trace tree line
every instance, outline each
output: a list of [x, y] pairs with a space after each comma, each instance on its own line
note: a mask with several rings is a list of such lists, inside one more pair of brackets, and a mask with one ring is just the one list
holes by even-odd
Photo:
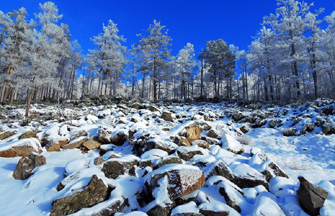
[[111, 20], [102, 28], [102, 32], [91, 39], [95, 47], [84, 55], [77, 41], [72, 39], [68, 25], [60, 23], [62, 17], [53, 1], [40, 4], [40, 12], [35, 15], [35, 19], [28, 21], [26, 17], [27, 12], [24, 8], [5, 14], [0, 11], [0, 102], [12, 104], [16, 101], [25, 101], [27, 105], [26, 115], [28, 115], [31, 102], [50, 101], [54, 102], [82, 97], [88, 94], [109, 96], [122, 95], [126, 97], [143, 98], [155, 101], [160, 100], [180, 100], [214, 98], [230, 100], [281, 101], [287, 102], [299, 99], [312, 99], [320, 97], [334, 97], [332, 93], [335, 89], [335, 12], [322, 19], [318, 18], [324, 9], [311, 12], [313, 4], [292, 0], [277, 0], [277, 9], [274, 13], [264, 17], [260, 29], [247, 50], [240, 50], [237, 46], [229, 45], [222, 39], [208, 41], [200, 55], [196, 56], [193, 44], [187, 43], [175, 57], [171, 55], [171, 38], [166, 27], [155, 19], [146, 31], [138, 34], [139, 41], [129, 48], [125, 46], [126, 39], [120, 34], [116, 24]]

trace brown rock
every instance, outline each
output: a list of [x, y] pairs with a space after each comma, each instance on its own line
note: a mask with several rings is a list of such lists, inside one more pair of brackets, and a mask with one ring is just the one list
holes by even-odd
[[121, 131], [117, 133], [111, 138], [111, 142], [116, 145], [119, 146], [123, 145], [126, 140], [127, 140], [128, 136], [122, 131]]
[[203, 155], [202, 151], [200, 149], [196, 149], [192, 147], [186, 147], [182, 146], [184, 147], [179, 147], [177, 151], [178, 156], [182, 159], [186, 161], [190, 161], [195, 155]]
[[202, 215], [207, 216], [228, 216], [230, 212], [228, 211], [218, 211], [208, 210], [200, 209], [199, 211]]
[[16, 142], [18, 143], [16, 147], [15, 145], [8, 149], [1, 151], [0, 152], [0, 157], [15, 157], [19, 156], [23, 157], [27, 156], [33, 152], [38, 153], [42, 153], [42, 148], [41, 150], [40, 144], [37, 139], [33, 138], [28, 138], [28, 139], [17, 141]]
[[105, 162], [106, 160], [101, 157], [98, 157], [94, 159], [94, 163], [95, 165], [99, 165]]
[[122, 212], [124, 208], [128, 205], [128, 200], [120, 199], [122, 200], [116, 200], [105, 208], [104, 209], [97, 213], [92, 214], [91, 216], [108, 216], [113, 215], [117, 212]]
[[200, 136], [202, 132], [202, 129], [198, 123], [193, 123], [195, 124], [190, 125], [188, 129], [187, 130], [187, 138], [190, 143], [191, 143], [196, 140], [200, 139]]
[[105, 130], [103, 129], [99, 129], [98, 134], [98, 141], [103, 144], [109, 144], [111, 143], [110, 136], [111, 138], [111, 134]]
[[[158, 182], [161, 178], [166, 177], [168, 182], [167, 187], [168, 194], [170, 199], [174, 200], [181, 197], [191, 193], [201, 188], [205, 183], [205, 177], [203, 172], [199, 169], [194, 169], [191, 165], [189, 169], [186, 164], [181, 167], [177, 167], [182, 165], [176, 165], [170, 164], [162, 167], [156, 170], [156, 173], [152, 174], [150, 182], [146, 182], [147, 188], [150, 191], [155, 188], [160, 186]], [[160, 173], [159, 170], [164, 169], [168, 166], [172, 168], [168, 171]]]
[[165, 120], [166, 121], [173, 122], [173, 119], [171, 113], [167, 111], [164, 111], [161, 116], [161, 118]]
[[300, 184], [300, 188], [297, 192], [299, 202], [303, 210], [307, 213], [313, 216], [315, 216], [319, 215], [320, 208], [322, 208], [326, 199], [327, 199], [328, 194], [325, 190], [320, 187], [314, 185], [308, 181], [303, 177], [299, 177]]
[[50, 216], [68, 215], [77, 212], [83, 208], [87, 208], [95, 205], [108, 199], [109, 195], [109, 191], [108, 187], [104, 184], [105, 183], [94, 174], [87, 187], [83, 190], [67, 197], [61, 198], [54, 201], [52, 205]]
[[137, 109], [135, 110], [142, 109], [143, 109], [143, 106], [142, 105], [138, 103], [134, 103], [132, 106], [132, 108]]
[[218, 133], [213, 129], [211, 129], [207, 134], [207, 136], [213, 138], [217, 138], [218, 137]]
[[24, 133], [18, 138], [21, 139], [32, 138], [36, 138], [37, 132], [38, 131], [28, 131]]
[[0, 135], [0, 140], [3, 140], [7, 138], [16, 134], [16, 132], [14, 131], [7, 131], [1, 134]]
[[13, 173], [13, 177], [18, 180], [24, 180], [28, 178], [33, 174], [32, 170], [36, 167], [46, 164], [46, 160], [45, 157], [33, 153], [28, 156], [24, 157], [23, 157], [20, 159]]
[[131, 174], [129, 175], [134, 175], [135, 169], [135, 165], [139, 164], [137, 163], [139, 162], [135, 160], [131, 161], [124, 161], [116, 159], [112, 159], [104, 163], [102, 170], [107, 178], [109, 178], [116, 179], [119, 175], [123, 175], [127, 173]]
[[69, 149], [80, 148], [84, 142], [88, 140], [88, 138], [84, 137], [80, 138], [79, 138], [75, 140], [74, 140], [71, 142], [61, 147], [64, 149]]
[[59, 144], [55, 142], [52, 142], [50, 143], [45, 147], [48, 152], [60, 151], [60, 145]]
[[97, 141], [97, 138], [93, 138], [86, 140], [83, 144], [83, 146], [87, 148], [89, 150], [97, 149], [100, 148], [101, 145], [102, 144]]
[[207, 141], [203, 140], [196, 140], [192, 142], [192, 145], [197, 145], [197, 146], [205, 149], [209, 149], [209, 143]]
[[249, 125], [247, 124], [244, 125], [240, 128], [241, 132], [246, 133], [248, 133], [251, 129]]
[[271, 162], [268, 166], [266, 170], [261, 173], [265, 175], [267, 181], [269, 182], [273, 177], [278, 176], [288, 178], [290, 177], [279, 167], [273, 162]]

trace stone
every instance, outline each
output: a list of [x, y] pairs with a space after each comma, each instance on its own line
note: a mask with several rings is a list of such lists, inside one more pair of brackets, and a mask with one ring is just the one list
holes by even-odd
[[278, 165], [273, 162], [270, 162], [265, 171], [262, 172], [262, 174], [264, 174], [267, 181], [269, 182], [271, 179], [272, 178], [278, 176], [282, 177], [289, 178], [289, 177]]
[[102, 170], [107, 178], [109, 178], [116, 179], [118, 176], [123, 175], [127, 173], [131, 175], [135, 175], [135, 167], [138, 163], [138, 160], [126, 161], [119, 159], [115, 158], [117, 159], [111, 159], [104, 163]]
[[105, 162], [106, 160], [101, 157], [98, 157], [94, 159], [94, 163], [95, 165], [99, 165]]
[[107, 131], [103, 129], [100, 128], [98, 131], [98, 141], [103, 144], [110, 144], [111, 142], [110, 137], [111, 139], [111, 134]]
[[241, 213], [241, 208], [240, 206], [245, 200], [243, 196], [244, 194], [241, 189], [234, 185], [229, 182], [222, 182], [218, 184], [219, 189], [219, 193], [225, 198], [227, 205], [231, 207], [237, 211], [237, 212]]
[[96, 137], [89, 139], [84, 142], [83, 145], [83, 146], [89, 150], [97, 149], [100, 148], [101, 144], [101, 143], [97, 141], [99, 139]]
[[316, 186], [311, 183], [303, 177], [298, 177], [298, 178], [300, 182], [300, 187], [297, 192], [297, 194], [300, 205], [305, 212], [313, 216], [319, 215], [320, 208], [322, 208], [326, 199], [327, 199], [328, 194], [325, 190], [318, 186]]
[[[201, 188], [205, 183], [205, 177], [203, 172], [199, 168], [188, 165], [173, 164], [164, 165], [164, 166], [148, 174], [149, 175], [145, 183], [147, 187], [148, 191], [153, 191], [157, 187], [166, 187], [170, 200], [176, 200], [176, 199], [191, 193]], [[167, 178], [167, 184], [163, 186], [159, 184], [159, 180], [163, 178]]]
[[207, 136], [213, 138], [218, 138], [219, 134], [218, 136], [218, 132], [213, 129], [212, 129], [208, 131]]
[[17, 133], [14, 131], [7, 131], [1, 134], [0, 135], [0, 140], [2, 140], [6, 139], [11, 136], [15, 135]]
[[206, 175], [206, 180], [211, 177], [215, 175], [218, 175], [224, 177], [230, 181], [232, 181], [234, 178], [233, 174], [230, 168], [222, 161], [218, 161], [212, 165], [209, 172], [208, 173], [207, 177]]
[[34, 138], [36, 138], [37, 132], [38, 131], [28, 131], [26, 132], [21, 135], [20, 135], [19, 139]]
[[231, 181], [236, 185], [241, 188], [250, 188], [255, 187], [259, 185], [263, 185], [266, 189], [269, 189], [269, 185], [263, 175], [253, 168], [246, 164], [237, 164], [239, 165], [234, 165], [232, 169], [234, 177], [235, 178]]
[[113, 135], [112, 134], [111, 142], [116, 145], [118, 146], [122, 146], [128, 138], [128, 136], [124, 131], [120, 131], [118, 132]]
[[147, 213], [148, 216], [169, 216], [171, 211], [173, 207], [174, 206], [170, 205], [164, 204], [164, 206], [162, 205], [157, 205], [150, 209]]
[[196, 140], [192, 142], [192, 145], [197, 145], [197, 146], [205, 149], [209, 149], [209, 143], [207, 141], [203, 140]]
[[210, 210], [200, 209], [199, 211], [202, 215], [207, 216], [228, 216], [230, 212], [228, 211], [218, 211]]
[[167, 164], [181, 164], [183, 163], [180, 158], [176, 157], [169, 157], [162, 160], [162, 161], [157, 164], [157, 168], [159, 168]]
[[188, 147], [184, 146], [180, 147], [179, 147], [177, 151], [178, 156], [182, 159], [186, 161], [190, 161], [195, 155], [203, 155], [202, 151], [199, 149], [192, 146]]
[[28, 138], [26, 139], [18, 140], [11, 144], [13, 145], [7, 149], [3, 149], [5, 150], [0, 151], [0, 157], [16, 157], [20, 156], [23, 157], [27, 156], [33, 152], [38, 153], [42, 153], [42, 148], [41, 150], [40, 142], [35, 138]]
[[181, 138], [183, 139], [179, 139], [178, 144], [178, 146], [191, 146], [191, 144], [187, 138]]
[[51, 213], [50, 211], [50, 216], [67, 215], [77, 212], [83, 208], [87, 208], [95, 205], [108, 199], [110, 192], [109, 188], [104, 184], [105, 183], [94, 174], [87, 187], [79, 192], [73, 194], [67, 197], [62, 198], [55, 200], [52, 204]]
[[63, 146], [61, 147], [64, 149], [71, 149], [78, 148], [82, 147], [82, 144], [89, 139], [86, 137], [80, 137]]
[[88, 136], [88, 132], [84, 130], [76, 130], [75, 132], [74, 130], [71, 136], [70, 141], [72, 141], [80, 137], [84, 137]]
[[135, 110], [143, 109], [143, 106], [142, 105], [138, 103], [134, 103], [132, 106], [132, 108], [137, 109]]
[[245, 134], [246, 133], [248, 133], [251, 129], [249, 125], [247, 124], [244, 125], [240, 128], [241, 132]]
[[171, 113], [172, 112], [164, 111], [161, 116], [161, 118], [168, 122], [173, 122], [173, 119]]
[[59, 143], [54, 142], [50, 142], [49, 144], [45, 146], [46, 150], [49, 152], [60, 151], [60, 147]]
[[157, 107], [153, 106], [150, 106], [149, 110], [152, 112], [160, 112], [160, 111]]
[[199, 140], [200, 138], [201, 132], [202, 134], [202, 129], [198, 123], [194, 123], [196, 124], [192, 124], [188, 127], [187, 132], [187, 138], [190, 143], [191, 143], [196, 140]]
[[163, 140], [157, 139], [150, 139], [149, 141], [148, 139], [146, 146], [145, 145], [146, 151], [153, 149], [159, 149], [168, 152], [169, 154], [173, 153], [178, 146], [175, 143]]
[[119, 200], [115, 200], [105, 208], [97, 213], [92, 214], [91, 216], [108, 216], [113, 215], [118, 212], [122, 212], [124, 208], [128, 205], [128, 200], [121, 199]]
[[222, 137], [221, 142], [222, 146], [229, 151], [230, 151], [235, 154], [240, 154], [244, 152], [244, 150], [241, 143], [239, 142], [231, 136], [227, 134], [224, 134]]
[[46, 158], [40, 155], [34, 154], [36, 153], [31, 153], [31, 154], [25, 157], [22, 157], [19, 161], [13, 173], [13, 177], [18, 180], [24, 180], [28, 178], [32, 175], [33, 175], [33, 169], [36, 167], [46, 164]]

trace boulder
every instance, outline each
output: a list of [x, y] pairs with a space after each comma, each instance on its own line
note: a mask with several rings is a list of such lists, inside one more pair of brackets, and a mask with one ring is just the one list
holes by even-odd
[[173, 153], [178, 146], [174, 143], [170, 141], [160, 140], [162, 139], [154, 139], [156, 138], [148, 140], [145, 147], [147, 149], [144, 151], [147, 151], [151, 149], [160, 149], [169, 153]]
[[27, 138], [29, 139], [25, 139], [14, 141], [8, 146], [10, 147], [5, 146], [0, 148], [0, 157], [15, 157], [19, 156], [23, 157], [27, 156], [33, 152], [38, 153], [42, 153], [42, 148], [41, 150], [40, 142], [35, 138]]
[[100, 128], [98, 131], [98, 141], [103, 144], [107, 144], [111, 143], [111, 139], [110, 141], [111, 135], [107, 130], [103, 129]]
[[241, 213], [241, 205], [246, 202], [245, 198], [244, 197], [243, 198], [244, 194], [240, 188], [228, 181], [223, 181], [218, 184], [219, 189], [219, 193], [225, 198], [227, 205], [231, 207], [237, 211], [237, 212]]
[[46, 150], [49, 152], [60, 151], [60, 147], [59, 143], [55, 142], [51, 142], [45, 146]]
[[148, 109], [152, 112], [160, 112], [160, 111], [157, 107], [153, 106], [152, 106]]
[[270, 162], [266, 168], [266, 169], [261, 173], [265, 175], [267, 181], [269, 182], [271, 179], [272, 178], [278, 176], [282, 177], [289, 178], [289, 177], [278, 165], [273, 162]]
[[250, 124], [247, 124], [243, 125], [240, 129], [240, 131], [244, 133], [244, 134], [249, 132], [251, 129], [249, 125]]
[[181, 146], [183, 147], [179, 147], [177, 151], [178, 156], [182, 159], [186, 161], [190, 161], [193, 157], [193, 156], [198, 155], [203, 155], [202, 151], [196, 146], [191, 146], [185, 147], [187, 146]]
[[208, 173], [206, 177], [206, 180], [211, 177], [215, 175], [218, 175], [224, 177], [230, 181], [232, 181], [234, 178], [233, 174], [230, 168], [222, 161], [218, 161], [212, 165], [209, 169]]
[[[152, 172], [147, 175], [145, 183], [147, 187], [148, 191], [152, 191], [158, 187], [165, 187], [168, 193], [169, 199], [174, 200], [181, 197], [191, 193], [201, 188], [205, 183], [205, 177], [203, 172], [199, 168], [189, 165], [173, 164], [164, 165], [164, 166]], [[167, 178], [167, 182], [158, 181], [163, 178]]]
[[217, 131], [216, 131], [213, 129], [212, 129], [208, 131], [207, 136], [213, 138], [217, 138], [219, 136]]
[[63, 149], [71, 149], [78, 148], [82, 147], [83, 143], [87, 141], [89, 139], [86, 137], [80, 137], [74, 140], [69, 143], [62, 146]]
[[150, 216], [169, 216], [171, 211], [173, 207], [172, 205], [164, 204], [160, 205], [159, 203], [158, 205], [156, 205], [147, 212], [147, 215]]
[[246, 164], [238, 164], [236, 165], [232, 165], [231, 167], [233, 172], [234, 178], [232, 182], [241, 188], [250, 188], [255, 187], [259, 185], [263, 185], [266, 189], [269, 189], [269, 185], [263, 175], [253, 168]]
[[128, 137], [127, 133], [124, 132], [126, 131], [119, 131], [117, 132], [112, 134], [111, 142], [116, 145], [119, 146], [123, 145], [125, 142], [126, 140], [127, 142]]
[[131, 175], [135, 175], [135, 167], [138, 163], [138, 161], [136, 159], [130, 160], [129, 161], [121, 159], [115, 158], [113, 158], [104, 163], [102, 170], [107, 178], [109, 178], [116, 179], [119, 175], [123, 175], [127, 173]]
[[202, 129], [200, 125], [198, 124], [200, 123], [196, 123], [192, 124], [188, 127], [187, 132], [187, 138], [190, 143], [191, 143], [196, 140], [199, 140], [200, 138], [201, 132], [202, 134]]
[[83, 145], [83, 146], [89, 150], [97, 149], [100, 148], [101, 145], [102, 144], [97, 141], [99, 139], [96, 137], [89, 139], [84, 142]]
[[83, 130], [76, 130], [72, 132], [70, 140], [71, 141], [78, 139], [76, 138], [88, 136], [88, 132], [82, 129]]
[[108, 216], [113, 215], [117, 212], [122, 212], [124, 208], [128, 205], [128, 200], [123, 200], [125, 199], [119, 200], [115, 200], [115, 198], [111, 204], [110, 204], [105, 208], [97, 213], [92, 214], [91, 216]]
[[200, 204], [198, 208], [200, 213], [205, 216], [228, 216], [230, 212], [225, 204], [223, 204], [223, 203], [219, 205], [207, 202], [203, 202], [205, 203]]
[[36, 138], [37, 132], [38, 131], [28, 131], [26, 132], [21, 135], [20, 135], [19, 139], [34, 138]]
[[209, 143], [207, 141], [203, 140], [196, 140], [192, 142], [192, 145], [197, 145], [197, 146], [205, 149], [209, 149]]
[[33, 169], [36, 167], [46, 164], [46, 158], [40, 155], [34, 154], [36, 153], [31, 153], [31, 154], [25, 157], [22, 157], [19, 161], [13, 173], [13, 177], [18, 180], [24, 180], [28, 178], [32, 175], [33, 175]]
[[50, 216], [67, 215], [77, 212], [83, 208], [87, 208], [95, 205], [108, 199], [109, 195], [109, 189], [102, 180], [95, 175], [94, 174], [87, 187], [84, 189], [67, 197], [61, 198], [54, 201], [52, 205]]
[[105, 162], [106, 160], [101, 157], [98, 157], [94, 159], [94, 163], [95, 165], [99, 165]]
[[222, 146], [229, 151], [236, 154], [240, 154], [244, 152], [244, 150], [241, 143], [239, 142], [231, 136], [227, 134], [224, 134], [222, 137], [221, 142]]
[[143, 106], [142, 105], [138, 103], [134, 103], [132, 106], [132, 108], [137, 109], [135, 110], [143, 109]]
[[164, 111], [161, 116], [161, 118], [168, 122], [173, 122], [173, 119], [171, 113], [172, 112]]
[[314, 216], [319, 215], [320, 208], [322, 208], [326, 199], [327, 199], [328, 194], [325, 190], [320, 187], [314, 185], [307, 180], [303, 177], [299, 177], [300, 185], [300, 187], [297, 192], [298, 199], [301, 206], [304, 211], [309, 214]]
[[160, 162], [158, 163], [156, 167], [159, 168], [167, 164], [181, 164], [183, 163], [179, 157], [176, 157], [172, 156], [174, 157], [169, 157], [165, 158]]
[[7, 138], [16, 134], [16, 132], [14, 131], [7, 131], [1, 134], [0, 135], [0, 140], [3, 140]]

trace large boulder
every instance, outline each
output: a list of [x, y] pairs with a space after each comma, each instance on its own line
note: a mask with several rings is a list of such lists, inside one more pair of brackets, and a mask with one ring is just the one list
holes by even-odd
[[7, 145], [3, 147], [0, 147], [0, 157], [15, 157], [19, 156], [23, 157], [27, 156], [33, 152], [38, 153], [42, 153], [42, 148], [41, 150], [40, 142], [35, 138], [26, 138], [28, 139], [24, 139], [11, 142]]
[[209, 167], [206, 177], [206, 179], [210, 178], [211, 176], [218, 175], [224, 177], [229, 180], [232, 181], [234, 177], [232, 172], [230, 168], [229, 168], [222, 160], [218, 161]]
[[108, 199], [109, 194], [109, 190], [108, 186], [106, 186], [104, 182], [95, 175], [94, 174], [87, 187], [79, 192], [73, 194], [67, 197], [61, 198], [54, 201], [52, 205], [50, 216], [68, 215], [76, 212], [83, 208], [87, 208], [95, 205]]
[[128, 132], [127, 132], [123, 130], [119, 130], [121, 131], [114, 132], [111, 136], [111, 142], [116, 145], [119, 146], [123, 145], [128, 138]]
[[78, 148], [82, 147], [83, 143], [87, 141], [89, 139], [86, 137], [80, 137], [75, 139], [69, 143], [64, 145], [64, 146], [61, 147], [64, 149], [71, 149]]
[[232, 182], [234, 183], [241, 188], [250, 188], [255, 187], [259, 185], [263, 185], [265, 188], [269, 189], [269, 185], [263, 175], [253, 168], [246, 164], [235, 164], [231, 166], [231, 168], [233, 172], [234, 178]]
[[118, 176], [126, 174], [135, 175], [135, 167], [138, 163], [138, 160], [134, 157], [135, 158], [130, 158], [126, 159], [122, 158], [113, 158], [105, 162], [103, 165], [102, 171], [104, 172], [105, 176], [109, 178], [116, 179]]
[[203, 153], [201, 149], [199, 147], [195, 146], [182, 146], [178, 148], [177, 153], [180, 158], [186, 161], [190, 161], [195, 155], [203, 155]]
[[110, 134], [107, 130], [100, 128], [98, 131], [98, 141], [103, 144], [110, 144], [111, 142], [111, 132]]
[[168, 141], [154, 138], [155, 139], [149, 139], [147, 142], [146, 147], [145, 145], [146, 151], [152, 149], [160, 149], [169, 153], [173, 153], [178, 146], [174, 143], [172, 141]]
[[[147, 175], [145, 180], [148, 191], [152, 191], [158, 187], [163, 187], [167, 192], [170, 200], [174, 200], [181, 197], [191, 193], [201, 188], [205, 183], [205, 177], [203, 172], [198, 168], [190, 165], [174, 164], [169, 164], [164, 166], [152, 172]], [[166, 181], [162, 181], [161, 178], [165, 178]]]
[[40, 155], [34, 154], [36, 153], [31, 153], [31, 154], [25, 157], [22, 157], [19, 161], [13, 173], [13, 177], [18, 180], [24, 180], [28, 178], [32, 175], [33, 175], [33, 169], [36, 167], [46, 164], [46, 158]]
[[167, 111], [164, 111], [161, 116], [161, 118], [168, 122], [173, 122], [173, 118], [171, 112]]
[[239, 142], [231, 136], [227, 134], [224, 134], [222, 137], [221, 142], [222, 146], [226, 149], [236, 154], [240, 154], [244, 152], [244, 150], [241, 143]]
[[126, 207], [128, 203], [127, 200], [121, 199], [119, 200], [113, 199], [113, 203], [112, 201], [107, 207], [100, 211], [91, 215], [92, 216], [108, 216], [113, 215], [117, 212], [122, 212], [125, 207]]
[[14, 135], [15, 134], [17, 133], [14, 131], [7, 131], [5, 132], [0, 134], [0, 140], [3, 140], [9, 137]]
[[83, 145], [83, 146], [89, 150], [97, 149], [100, 148], [101, 144], [101, 143], [96, 140], [98, 140], [97, 137], [95, 137], [90, 139], [89, 139], [84, 142]]
[[37, 134], [37, 131], [28, 131], [24, 133], [18, 138], [21, 139], [32, 138], [36, 138]]
[[187, 138], [190, 143], [191, 143], [196, 140], [199, 140], [203, 129], [202, 128], [199, 124], [200, 123], [193, 123], [195, 124], [191, 124], [187, 129]]
[[324, 203], [327, 198], [328, 194], [325, 190], [320, 187], [314, 185], [307, 180], [303, 177], [299, 177], [300, 184], [300, 188], [297, 192], [299, 202], [303, 210], [307, 213], [314, 216], [319, 215], [320, 208], [323, 207]]

